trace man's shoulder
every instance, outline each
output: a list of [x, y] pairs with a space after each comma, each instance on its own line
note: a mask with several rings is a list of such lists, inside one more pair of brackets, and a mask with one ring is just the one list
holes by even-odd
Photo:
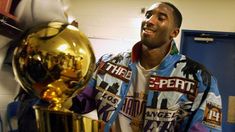
[[199, 78], [202, 78], [203, 83], [206, 85], [210, 84], [210, 79], [212, 75], [209, 71], [203, 64], [184, 55], [183, 56], [180, 60], [175, 63], [175, 67], [179, 67], [183, 68], [181, 70], [186, 77], [189, 77], [189, 75], [192, 75], [195, 80], [199, 82], [198, 75], [202, 76]]
[[178, 65], [184, 65], [184, 66], [188, 68], [186, 69], [197, 70], [195, 71], [202, 70], [207, 70], [207, 69], [202, 63], [190, 58], [190, 57], [183, 55], [182, 55], [181, 59], [178, 61], [177, 61], [175, 65], [177, 66]]

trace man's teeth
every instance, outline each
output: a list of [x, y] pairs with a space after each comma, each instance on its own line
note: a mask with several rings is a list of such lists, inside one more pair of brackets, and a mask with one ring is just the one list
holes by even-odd
[[149, 29], [145, 29], [144, 31], [148, 33], [152, 33], [153, 31]]

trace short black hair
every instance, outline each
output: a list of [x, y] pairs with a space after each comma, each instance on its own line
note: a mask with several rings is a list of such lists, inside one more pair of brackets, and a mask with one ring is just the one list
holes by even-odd
[[180, 11], [179, 12], [178, 8], [175, 8], [177, 7], [172, 4], [168, 2], [160, 2], [169, 6], [174, 10], [173, 13], [174, 18], [175, 22], [175, 24], [179, 29], [181, 27], [182, 21], [182, 15]]

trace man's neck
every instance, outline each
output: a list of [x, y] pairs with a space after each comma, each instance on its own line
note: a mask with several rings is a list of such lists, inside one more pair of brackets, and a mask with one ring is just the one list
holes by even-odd
[[150, 69], [160, 64], [163, 59], [168, 53], [170, 49], [171, 45], [171, 43], [166, 43], [168, 44], [165, 44], [159, 47], [153, 49], [149, 49], [148, 47], [143, 44], [142, 45], [141, 55], [140, 60], [140, 64], [146, 69]]

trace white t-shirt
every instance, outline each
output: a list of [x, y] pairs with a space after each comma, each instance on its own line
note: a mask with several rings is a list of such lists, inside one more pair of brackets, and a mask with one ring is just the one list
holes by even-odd
[[148, 87], [147, 80], [149, 79], [150, 75], [150, 71], [154, 70], [158, 67], [157, 66], [151, 69], [146, 70], [146, 69], [141, 66], [140, 62], [138, 62], [137, 65], [137, 77], [135, 81], [131, 85], [125, 100], [121, 110], [119, 113], [117, 118], [112, 128], [116, 131], [119, 132], [130, 132], [138, 130], [142, 127], [144, 122], [143, 121], [144, 110], [146, 102], [147, 96], [146, 94], [147, 90], [147, 85]]

